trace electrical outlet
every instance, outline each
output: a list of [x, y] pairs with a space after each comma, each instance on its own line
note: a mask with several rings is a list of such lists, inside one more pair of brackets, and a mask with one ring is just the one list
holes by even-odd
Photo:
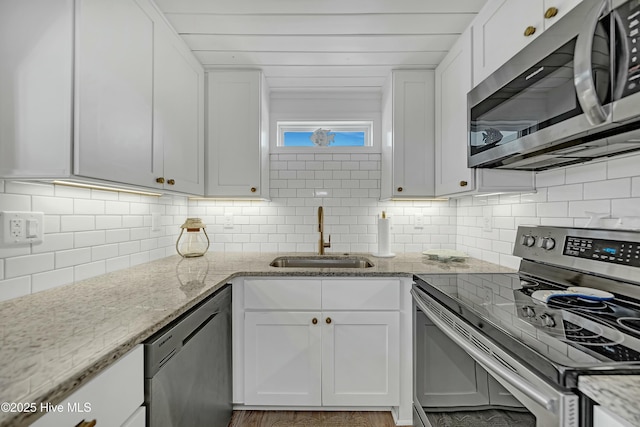
[[424, 216], [422, 215], [416, 215], [414, 219], [414, 228], [419, 229], [424, 228]]
[[493, 221], [492, 210], [493, 210], [491, 206], [486, 206], [483, 208], [482, 227], [483, 231], [490, 232], [492, 231], [492, 225]]
[[225, 213], [224, 216], [224, 228], [228, 229], [232, 229], [234, 228], [233, 213]]
[[2, 237], [0, 240], [4, 245], [14, 245], [38, 243], [42, 243], [44, 231], [44, 214], [41, 212], [26, 212], [4, 211], [0, 213], [0, 230]]

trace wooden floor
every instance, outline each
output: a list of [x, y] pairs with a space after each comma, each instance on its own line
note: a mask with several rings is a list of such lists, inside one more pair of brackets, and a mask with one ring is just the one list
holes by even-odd
[[327, 411], [234, 411], [229, 427], [396, 427], [390, 412], [378, 412], [356, 411], [341, 412]]

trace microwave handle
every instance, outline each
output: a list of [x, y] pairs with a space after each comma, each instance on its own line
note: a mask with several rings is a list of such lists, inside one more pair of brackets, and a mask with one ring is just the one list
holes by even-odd
[[592, 73], [592, 57], [593, 39], [600, 17], [605, 13], [609, 11], [609, 0], [601, 0], [591, 10], [583, 27], [577, 38], [575, 49], [574, 62], [574, 83], [578, 99], [587, 119], [591, 125], [598, 125], [604, 123], [608, 120], [608, 113], [599, 101]]
[[616, 42], [619, 42], [622, 46], [621, 50], [616, 52], [616, 67], [617, 74], [615, 82], [613, 99], [614, 101], [620, 99], [624, 90], [628, 79], [628, 75], [630, 51], [629, 41], [627, 37], [626, 28], [618, 11], [613, 9], [612, 16], [616, 29], [614, 37], [617, 37]]

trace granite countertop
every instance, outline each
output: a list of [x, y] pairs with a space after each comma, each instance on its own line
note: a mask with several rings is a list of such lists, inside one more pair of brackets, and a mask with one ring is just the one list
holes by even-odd
[[[204, 258], [182, 259], [177, 255], [79, 282], [0, 303], [0, 402], [33, 402], [39, 407], [41, 402], [58, 403], [134, 347], [146, 339], [221, 287], [236, 276], [401, 276], [410, 277], [413, 273], [510, 272], [514, 270], [474, 259], [458, 262], [444, 263], [430, 260], [418, 253], [399, 254], [393, 258], [378, 258], [359, 253], [373, 261], [374, 267], [365, 269], [299, 268], [272, 268], [268, 265], [276, 256], [291, 255], [298, 256], [307, 254], [245, 253], [209, 253]], [[41, 414], [14, 414], [0, 411], [0, 427], [28, 425]], [[198, 280], [185, 280], [190, 272], [200, 272]]]
[[580, 376], [578, 382], [578, 388], [586, 395], [600, 405], [608, 409], [630, 423], [631, 425], [640, 426], [640, 407], [637, 406], [640, 401], [640, 375], [595, 375], [593, 376]]

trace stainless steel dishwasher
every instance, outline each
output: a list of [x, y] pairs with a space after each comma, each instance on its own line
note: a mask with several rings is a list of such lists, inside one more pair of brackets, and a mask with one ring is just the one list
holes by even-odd
[[232, 414], [231, 317], [231, 285], [227, 285], [212, 296], [151, 337], [144, 345], [145, 355], [145, 404], [147, 408], [147, 427], [227, 427]]

